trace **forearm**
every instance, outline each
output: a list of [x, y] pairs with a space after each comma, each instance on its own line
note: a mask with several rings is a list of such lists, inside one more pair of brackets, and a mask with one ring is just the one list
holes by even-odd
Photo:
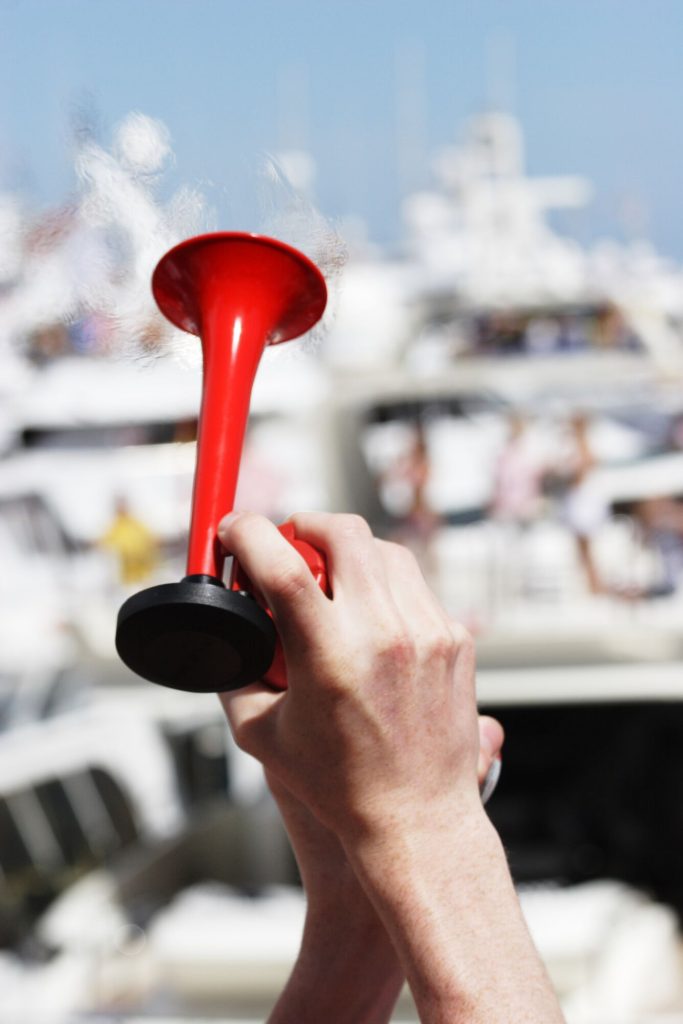
[[408, 979], [423, 1024], [520, 1024], [560, 1024], [564, 1020], [547, 975], [528, 933], [511, 880], [500, 840], [483, 813], [470, 815], [465, 822], [456, 820], [413, 831], [410, 835], [396, 827], [347, 845], [347, 853], [394, 942]]
[[338, 902], [334, 905], [309, 907], [300, 952], [288, 982], [268, 1020], [268, 1024], [349, 1024], [387, 1024], [404, 981], [403, 971], [385, 930], [374, 911], [369, 912]]
[[476, 788], [477, 738], [474, 643], [467, 632], [450, 621], [428, 588], [413, 556], [398, 546], [377, 540], [359, 517], [309, 513], [294, 520], [297, 536], [319, 548], [327, 559], [333, 599], [324, 596], [302, 558], [275, 528], [258, 516], [234, 514], [221, 524], [219, 535], [268, 604], [280, 635], [287, 665], [288, 689], [280, 693], [259, 684], [231, 692], [224, 698], [236, 742], [259, 760], [324, 827], [341, 841], [348, 861], [388, 933], [379, 956], [372, 952], [377, 923], [350, 930], [342, 941], [333, 922], [311, 918], [292, 980], [271, 1019], [271, 1024], [320, 1021], [375, 1022], [385, 1016], [400, 975], [385, 960], [394, 946], [410, 983], [424, 1024], [560, 1024], [560, 1010], [521, 917], [500, 842], [485, 818]]

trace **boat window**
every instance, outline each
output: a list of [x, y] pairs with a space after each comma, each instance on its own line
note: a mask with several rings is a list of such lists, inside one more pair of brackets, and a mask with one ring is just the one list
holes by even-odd
[[67, 863], [71, 865], [77, 865], [91, 860], [91, 853], [87, 839], [61, 781], [54, 779], [36, 786], [36, 794]]
[[133, 811], [130, 802], [117, 782], [109, 773], [96, 767], [90, 774], [95, 787], [104, 805], [116, 831], [120, 846], [124, 846], [134, 841], [138, 836], [138, 832]]
[[68, 542], [56, 519], [39, 496], [32, 495], [24, 497], [7, 499], [0, 501], [0, 532], [5, 535], [2, 540], [16, 551], [32, 554], [43, 554], [66, 553], [69, 548]]
[[196, 418], [191, 420], [165, 421], [142, 423], [55, 427], [47, 428], [27, 428], [22, 431], [21, 442], [24, 448], [57, 449], [83, 449], [121, 447], [164, 444], [192, 441], [196, 440], [197, 426]]
[[17, 690], [17, 678], [7, 673], [0, 673], [0, 732], [4, 730], [9, 725], [11, 718]]
[[172, 731], [165, 735], [172, 753], [176, 767], [183, 797], [186, 806], [193, 807], [205, 800], [211, 800], [228, 793], [230, 785], [227, 729], [222, 724], [213, 722], [198, 728], [185, 731]]
[[31, 864], [31, 858], [6, 800], [0, 798], [0, 835], [2, 839], [0, 846], [0, 866], [4, 875], [9, 876], [26, 868]]
[[498, 357], [515, 355], [544, 356], [593, 352], [639, 352], [645, 350], [642, 340], [618, 308], [610, 303], [592, 306], [554, 307], [520, 310], [489, 310], [478, 312], [452, 312], [449, 316], [446, 307], [431, 310], [425, 318], [419, 338], [413, 348], [439, 344], [454, 358], [461, 356], [485, 356]]

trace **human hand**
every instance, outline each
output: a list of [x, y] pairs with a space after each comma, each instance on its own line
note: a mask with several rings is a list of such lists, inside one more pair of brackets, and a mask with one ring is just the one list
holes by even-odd
[[472, 812], [479, 803], [476, 772], [479, 747], [473, 685], [474, 667], [472, 641], [461, 627], [453, 627], [426, 585], [412, 555], [396, 545], [376, 540], [359, 517], [312, 513], [294, 517], [297, 535], [316, 545], [326, 554], [333, 599], [321, 593], [302, 559], [267, 520], [251, 514], [235, 514], [222, 522], [218, 532], [227, 550], [234, 553], [272, 611], [283, 645], [290, 688], [282, 694], [258, 683], [222, 697], [238, 743], [264, 763], [268, 771], [340, 838], [368, 827], [390, 825], [399, 815], [408, 820]]
[[[307, 897], [309, 907], [318, 905], [326, 911], [331, 907], [343, 906], [345, 913], [354, 910], [374, 916], [375, 912], [350, 867], [344, 850], [337, 836], [319, 821], [303, 803], [295, 797], [275, 775], [266, 771], [266, 782], [277, 804], [291, 842]], [[497, 720], [488, 716], [479, 716], [479, 737], [480, 747], [477, 771], [480, 792], [484, 805], [495, 788], [504, 737], [503, 729]], [[220, 699], [225, 703], [226, 694], [219, 694]]]

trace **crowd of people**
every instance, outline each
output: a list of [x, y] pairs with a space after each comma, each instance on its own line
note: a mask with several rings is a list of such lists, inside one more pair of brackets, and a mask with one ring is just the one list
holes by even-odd
[[561, 312], [544, 312], [485, 314], [474, 318], [470, 327], [470, 353], [497, 356], [522, 354], [533, 355], [551, 355], [557, 353], [574, 353], [592, 351], [640, 351], [641, 345], [638, 336], [630, 327], [617, 307], [608, 302], [594, 306]]
[[[489, 496], [479, 509], [469, 510], [466, 522], [486, 521], [516, 532], [521, 538], [542, 523], [555, 523], [572, 538], [579, 575], [584, 591], [591, 595], [610, 595], [627, 600], [666, 596], [679, 590], [683, 577], [683, 496], [675, 491], [634, 496], [610, 496], [600, 482], [600, 472], [604, 465], [594, 442], [595, 418], [583, 411], [575, 411], [552, 423], [554, 445], [549, 443], [539, 419], [527, 412], [514, 410], [507, 415], [504, 434], [490, 472]], [[379, 479], [380, 494], [386, 480], [399, 481], [405, 493], [411, 494], [397, 518], [391, 536], [412, 547], [428, 570], [433, 554], [432, 542], [440, 529], [455, 519], [446, 511], [437, 512], [430, 497], [433, 468], [425, 422], [415, 421], [412, 439]], [[616, 521], [627, 531], [633, 547], [648, 552], [652, 568], [648, 578], [637, 583], [611, 577], [600, 565], [599, 548], [601, 535]], [[450, 470], [456, 477], [460, 471], [455, 456]]]

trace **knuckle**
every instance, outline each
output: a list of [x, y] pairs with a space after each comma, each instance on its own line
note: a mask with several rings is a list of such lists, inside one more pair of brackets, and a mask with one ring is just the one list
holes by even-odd
[[412, 551], [403, 545], [393, 542], [383, 542], [385, 546], [385, 550], [389, 558], [398, 566], [407, 570], [409, 569], [414, 571], [419, 569], [417, 560]]
[[476, 648], [474, 639], [470, 632], [461, 626], [461, 631], [455, 643], [455, 656], [454, 660], [461, 670], [465, 671], [474, 672], [476, 664]]
[[343, 514], [339, 516], [337, 526], [337, 532], [340, 537], [352, 541], [364, 540], [372, 536], [370, 528], [367, 522], [362, 516], [355, 514]]
[[428, 647], [428, 655], [431, 660], [442, 662], [449, 662], [454, 660], [458, 652], [458, 646], [455, 639], [451, 633], [444, 630], [436, 632], [433, 636], [429, 638]]
[[456, 622], [451, 625], [451, 633], [457, 652], [473, 652], [475, 645], [473, 635], [461, 624]]
[[269, 588], [272, 593], [287, 602], [294, 600], [306, 589], [311, 578], [310, 573], [306, 566], [292, 561], [288, 560], [275, 565], [272, 570], [272, 574]]
[[411, 635], [404, 631], [395, 630], [386, 632], [382, 638], [378, 648], [378, 659], [382, 665], [396, 671], [407, 671], [413, 668], [417, 659], [417, 653], [415, 644]]

